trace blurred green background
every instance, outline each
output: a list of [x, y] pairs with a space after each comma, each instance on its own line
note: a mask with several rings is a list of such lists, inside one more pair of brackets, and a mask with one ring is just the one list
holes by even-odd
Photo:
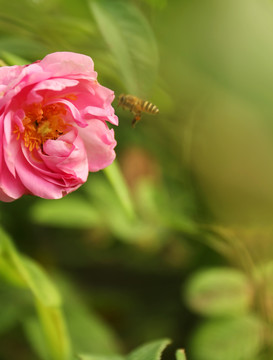
[[[106, 0], [0, 0], [0, 58], [10, 65], [35, 61], [54, 51], [72, 51], [92, 56], [100, 83], [114, 90], [116, 98], [113, 104], [120, 121], [120, 126], [114, 129], [118, 143], [116, 165], [103, 172], [91, 173], [87, 183], [77, 191], [61, 200], [46, 200], [26, 196], [12, 203], [1, 203], [1, 223], [21, 252], [39, 263], [59, 290], [63, 300], [63, 312], [74, 354], [99, 354], [113, 360], [112, 354], [126, 354], [139, 345], [160, 338], [172, 338], [172, 344], [163, 355], [163, 359], [174, 359], [174, 349], [185, 348], [188, 360], [267, 360], [273, 358], [273, 237], [272, 229], [273, 207], [273, 44], [273, 2], [269, 0]], [[53, 359], [46, 353], [29, 290], [20, 289], [3, 279], [0, 284], [0, 360]], [[144, 114], [135, 129], [131, 128], [132, 114], [116, 107], [119, 93], [130, 93], [153, 102], [161, 112], [156, 116]]]

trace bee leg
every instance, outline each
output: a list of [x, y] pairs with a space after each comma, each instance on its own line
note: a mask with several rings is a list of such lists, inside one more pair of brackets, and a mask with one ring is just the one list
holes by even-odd
[[132, 122], [132, 127], [134, 128], [137, 121], [135, 118], [134, 118]]
[[133, 119], [132, 123], [132, 127], [134, 128], [136, 124], [141, 118], [141, 114], [139, 113], [140, 114], [136, 114]]

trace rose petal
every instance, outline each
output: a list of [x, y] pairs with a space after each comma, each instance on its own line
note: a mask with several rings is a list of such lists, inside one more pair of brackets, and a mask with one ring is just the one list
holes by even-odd
[[[4, 161], [2, 161], [1, 171], [0, 176], [0, 200], [5, 201], [11, 201], [20, 198], [23, 194], [28, 193], [27, 189], [24, 187], [20, 179], [16, 178], [11, 174], [6, 165]], [[6, 196], [3, 195], [6, 194]]]
[[56, 140], [47, 140], [43, 147], [45, 153], [40, 155], [47, 167], [56, 172], [60, 172], [64, 174], [68, 174], [72, 175], [76, 178], [82, 183], [86, 181], [88, 176], [88, 164], [87, 157], [84, 145], [80, 137], [76, 136], [73, 143], [67, 141], [69, 133], [60, 137]]
[[45, 105], [48, 105], [56, 103], [61, 103], [65, 105], [67, 107], [71, 114], [73, 119], [77, 125], [81, 127], [85, 127], [88, 125], [86, 121], [84, 119], [77, 107], [72, 103], [69, 101], [65, 99], [56, 99], [52, 101], [50, 101]]
[[111, 164], [115, 158], [115, 154], [114, 147], [116, 146], [116, 142], [114, 138], [114, 133], [113, 129], [110, 130], [104, 122], [100, 120], [94, 119], [89, 121], [89, 125], [83, 129], [79, 129], [80, 136], [84, 143], [88, 159], [89, 169], [91, 171], [97, 171], [102, 169]]
[[65, 76], [72, 75], [77, 78], [90, 78], [97, 79], [97, 74], [94, 70], [94, 64], [92, 59], [88, 56], [71, 52], [57, 52], [48, 55], [38, 63], [45, 71], [49, 72], [55, 77]]
[[50, 199], [58, 199], [71, 192], [81, 185], [79, 182], [76, 186], [67, 186], [64, 181], [57, 182], [56, 179], [44, 176], [43, 176], [42, 172], [39, 171], [30, 164], [20, 151], [17, 158], [16, 169], [17, 173], [21, 180], [23, 184], [28, 190], [32, 194], [43, 198]]

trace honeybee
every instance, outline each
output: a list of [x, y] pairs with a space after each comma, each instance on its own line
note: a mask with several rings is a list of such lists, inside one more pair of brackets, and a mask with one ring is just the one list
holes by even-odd
[[160, 110], [154, 105], [151, 102], [143, 100], [135, 96], [131, 95], [129, 95], [121, 94], [118, 99], [118, 106], [121, 106], [123, 109], [128, 110], [134, 114], [134, 117], [132, 123], [133, 128], [137, 122], [141, 119], [141, 113], [144, 112], [151, 114], [157, 114]]

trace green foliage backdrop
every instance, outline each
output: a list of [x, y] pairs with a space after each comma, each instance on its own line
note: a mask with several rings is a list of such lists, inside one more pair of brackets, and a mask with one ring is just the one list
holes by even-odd
[[31, 63], [54, 51], [71, 51], [86, 54], [93, 58], [100, 83], [114, 90], [116, 95], [128, 93], [147, 99], [158, 106], [160, 113], [156, 116], [145, 115], [135, 129], [131, 128], [132, 114], [117, 107], [117, 100], [113, 103], [120, 121], [120, 126], [114, 129], [118, 143], [116, 162], [103, 172], [90, 174], [88, 181], [77, 191], [60, 200], [45, 200], [26, 196], [14, 202], [0, 204], [1, 231], [0, 236], [0, 360], [45, 360], [149, 360], [170, 359], [185, 360], [185, 348], [188, 360], [267, 360], [273, 357], [273, 266], [272, 224], [273, 204], [273, 143], [272, 138], [273, 50], [271, 38], [273, 27], [273, 3], [269, 0], [202, 0], [20, 0], [0, 1], [0, 58], [9, 65]]

